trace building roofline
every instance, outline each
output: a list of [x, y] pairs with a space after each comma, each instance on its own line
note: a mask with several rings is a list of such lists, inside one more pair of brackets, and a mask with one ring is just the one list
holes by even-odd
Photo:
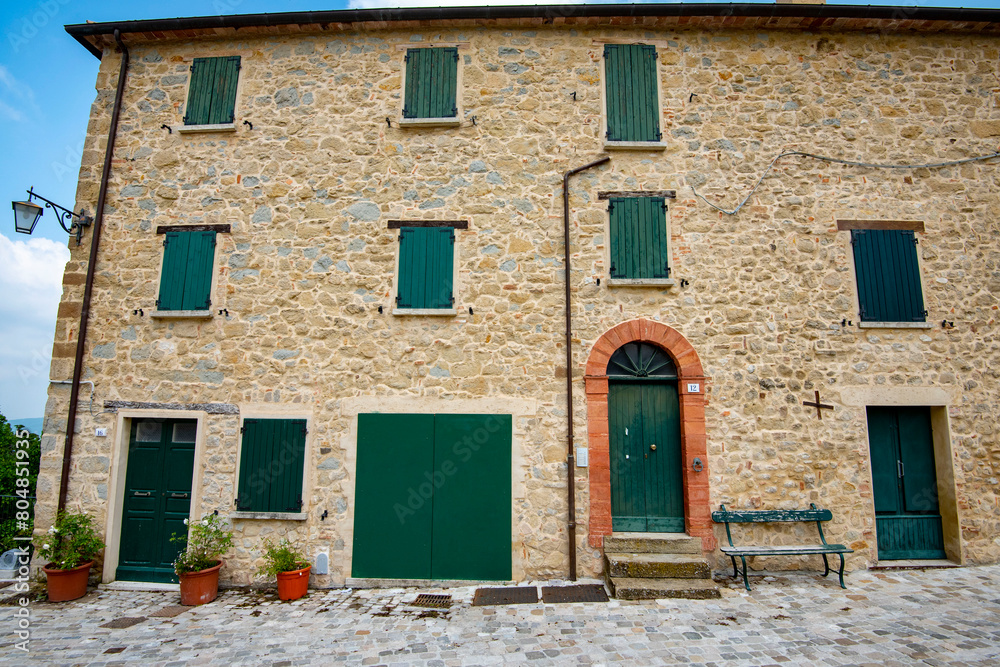
[[622, 17], [633, 18], [682, 18], [787, 20], [801, 19], [808, 22], [805, 28], [820, 29], [837, 20], [877, 21], [883, 29], [898, 30], [917, 24], [925, 31], [935, 31], [934, 23], [942, 23], [941, 29], [960, 30], [965, 23], [972, 32], [979, 26], [1000, 23], [1000, 9], [982, 9], [859, 5], [724, 3], [670, 3], [666, 4], [604, 4], [395, 8], [247, 14], [75, 24], [65, 26], [66, 31], [98, 58], [102, 56], [101, 37], [112, 35], [117, 28], [123, 36], [141, 33], [149, 39], [169, 38], [165, 33], [191, 33], [300, 25], [316, 25], [320, 27], [337, 24], [445, 21], [520, 20], [537, 20], [543, 23], [563, 22], [567, 20]]

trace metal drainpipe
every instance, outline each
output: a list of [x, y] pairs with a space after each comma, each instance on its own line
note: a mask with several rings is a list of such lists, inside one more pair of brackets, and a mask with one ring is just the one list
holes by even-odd
[[121, 39], [121, 33], [117, 28], [114, 32], [114, 38], [120, 48], [122, 55], [119, 77], [107, 143], [106, 152], [92, 233], [92, 239], [78, 334], [78, 339], [75, 357], [66, 435], [63, 458], [58, 507], [59, 512], [65, 509], [68, 491], [69, 476], [78, 404], [78, 397], [81, 381], [83, 361], [97, 259], [115, 142], [129, 63], [129, 51]]
[[577, 580], [575, 477], [574, 429], [573, 416], [573, 378], [571, 304], [571, 296], [570, 277], [571, 273], [570, 258], [569, 191], [569, 179], [572, 175], [608, 162], [611, 157], [606, 156], [582, 166], [568, 171], [563, 176], [564, 235], [565, 295], [565, 327], [567, 415], [568, 426], [567, 437], [567, 469], [568, 531], [569, 577], [572, 582]]

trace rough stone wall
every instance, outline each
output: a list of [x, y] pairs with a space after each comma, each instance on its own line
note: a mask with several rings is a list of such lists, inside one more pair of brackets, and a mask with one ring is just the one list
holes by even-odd
[[[835, 512], [829, 538], [855, 547], [852, 568], [874, 562], [873, 512], [864, 407], [848, 405], [843, 393], [854, 388], [940, 388], [949, 392], [950, 429], [965, 558], [972, 563], [1000, 561], [1000, 456], [993, 416], [997, 412], [998, 174], [996, 162], [892, 172], [785, 157], [736, 216], [720, 214], [692, 196], [692, 186], [725, 208], [735, 207], [778, 152], [793, 149], [868, 162], [921, 163], [992, 153], [1000, 135], [995, 37], [777, 32], [769, 34], [604, 28], [532, 30], [487, 27], [261, 37], [134, 46], [116, 150], [83, 375], [97, 384], [93, 416], [81, 402], [69, 502], [105, 518], [115, 419], [101, 407], [106, 400], [282, 406], [314, 420], [307, 522], [240, 521], [230, 581], [248, 581], [257, 534], [293, 532], [310, 549], [331, 548], [331, 584], [350, 576], [341, 560], [351, 516], [342, 401], [354, 397], [411, 396], [416, 411], [443, 401], [485, 397], [533, 397], [538, 409], [524, 425], [523, 499], [514, 503], [515, 548], [522, 550], [525, 578], [565, 574], [565, 412], [563, 361], [561, 175], [602, 154], [601, 40], [657, 44], [665, 151], [613, 152], [611, 165], [580, 174], [572, 183], [574, 374], [581, 376], [590, 346], [605, 330], [639, 316], [670, 324], [693, 343], [710, 377], [707, 419], [712, 502], [741, 507], [802, 507], [813, 501]], [[836, 232], [835, 218], [922, 220], [919, 251], [928, 321], [953, 320], [956, 328], [864, 330], [840, 322], [858, 319], [848, 232]], [[676, 189], [679, 198], [667, 203], [675, 277], [687, 287], [607, 287], [607, 212], [598, 190]], [[469, 230], [457, 232], [456, 316], [392, 316], [396, 237], [387, 219], [469, 219]], [[233, 233], [219, 235], [212, 311], [229, 310], [208, 320], [152, 320], [162, 254], [158, 225], [230, 223]], [[403, 44], [460, 43], [463, 121], [459, 128], [399, 129]], [[242, 55], [235, 133], [180, 134], [192, 56]], [[202, 512], [232, 508], [239, 435], [235, 418], [209, 415]], [[102, 62], [81, 171], [78, 204], [94, 209], [119, 60], [112, 52]], [[72, 250], [57, 324], [52, 376], [71, 377], [87, 243]], [[47, 408], [38, 525], [46, 525], [56, 501], [69, 389], [53, 384]], [[587, 470], [577, 469], [582, 574], [600, 573], [599, 553], [586, 546]], [[800, 404], [816, 390], [836, 409], [822, 418]], [[579, 444], [586, 444], [583, 382], [573, 407]], [[112, 427], [108, 438], [93, 438], [94, 426]]]

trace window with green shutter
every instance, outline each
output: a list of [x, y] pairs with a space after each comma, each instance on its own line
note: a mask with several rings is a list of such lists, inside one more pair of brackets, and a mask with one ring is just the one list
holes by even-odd
[[612, 279], [665, 279], [670, 277], [670, 270], [666, 217], [666, 202], [660, 197], [611, 197], [609, 201], [610, 235], [610, 257], [609, 274]]
[[216, 231], [169, 231], [164, 234], [164, 255], [160, 281], [159, 296], [156, 303], [158, 310], [207, 310], [211, 305], [211, 291], [216, 241]]
[[654, 46], [641, 44], [606, 44], [604, 51], [606, 90], [607, 136], [608, 141], [647, 142], [660, 141], [662, 137], [660, 129], [659, 116], [657, 65], [657, 54]]
[[453, 227], [400, 227], [399, 242], [398, 284], [396, 306], [403, 309], [450, 309], [454, 306], [453, 287], [453, 276], [455, 231]]
[[242, 430], [237, 503], [237, 511], [266, 512], [300, 512], [303, 504], [302, 491], [307, 428], [305, 419], [244, 419]]
[[408, 49], [406, 53], [405, 92], [403, 114], [403, 119], [442, 118], [456, 118], [458, 113], [456, 98], [457, 84], [458, 50], [452, 46], [447, 48], [420, 48]]
[[185, 125], [204, 125], [233, 123], [240, 63], [240, 56], [210, 58], [195, 58], [191, 67], [191, 77], [184, 121]]
[[855, 262], [861, 320], [867, 322], [924, 322], [927, 314], [924, 306], [916, 248], [916, 238], [912, 230], [863, 229], [851, 231], [851, 241]]

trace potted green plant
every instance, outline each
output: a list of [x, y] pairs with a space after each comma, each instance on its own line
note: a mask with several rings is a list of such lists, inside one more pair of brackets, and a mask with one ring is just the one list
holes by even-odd
[[277, 577], [278, 596], [281, 600], [288, 601], [298, 599], [305, 595], [308, 589], [309, 577], [311, 567], [306, 557], [297, 550], [287, 539], [283, 538], [278, 543], [266, 538], [263, 543], [263, 553], [265, 561], [265, 565], [259, 569], [259, 573]]
[[46, 575], [48, 599], [52, 601], [68, 601], [82, 597], [86, 592], [90, 570], [97, 555], [105, 546], [96, 529], [93, 517], [84, 513], [71, 513], [60, 511], [53, 526], [49, 528], [46, 534], [35, 539], [35, 545], [39, 554], [48, 562], [42, 569]]
[[205, 515], [202, 520], [192, 523], [185, 519], [184, 523], [189, 526], [189, 536], [172, 535], [171, 541], [187, 544], [174, 561], [174, 568], [179, 579], [182, 605], [193, 606], [204, 604], [213, 601], [217, 596], [218, 590], [219, 572], [224, 563], [221, 557], [232, 546], [233, 534], [216, 514]]

